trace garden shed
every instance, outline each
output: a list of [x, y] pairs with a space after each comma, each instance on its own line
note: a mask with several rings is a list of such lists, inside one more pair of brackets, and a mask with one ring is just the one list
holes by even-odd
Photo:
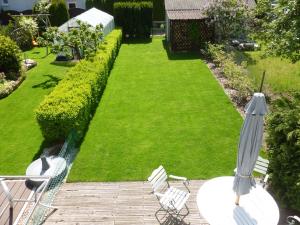
[[103, 32], [104, 36], [105, 36], [111, 32], [115, 27], [114, 21], [114, 17], [111, 15], [95, 8], [92, 8], [87, 11], [82, 13], [78, 16], [74, 17], [63, 24], [59, 27], [59, 30], [63, 32], [68, 32], [70, 29], [78, 27], [77, 19], [78, 20], [87, 23], [93, 27], [95, 27], [100, 24], [104, 25], [103, 26]]
[[[206, 20], [208, 19], [205, 14], [205, 10], [213, 4], [217, 0], [165, 0], [166, 20], [166, 36], [169, 43], [172, 51], [186, 51], [195, 49], [199, 49], [201, 44], [209, 41], [213, 41], [214, 35], [214, 28], [207, 25]], [[255, 7], [255, 0], [242, 0], [251, 7]]]

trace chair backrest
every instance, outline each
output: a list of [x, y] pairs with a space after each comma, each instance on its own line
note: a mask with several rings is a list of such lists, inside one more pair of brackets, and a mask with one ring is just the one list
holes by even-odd
[[263, 158], [259, 156], [257, 160], [255, 165], [254, 170], [255, 171], [264, 175], [268, 174], [267, 173], [268, 168], [269, 164], [269, 160]]
[[151, 183], [152, 187], [152, 188], [154, 192], [158, 190], [163, 186], [166, 184], [167, 178], [167, 174], [165, 170], [161, 164], [159, 167], [152, 172], [151, 176], [148, 177], [148, 181]]

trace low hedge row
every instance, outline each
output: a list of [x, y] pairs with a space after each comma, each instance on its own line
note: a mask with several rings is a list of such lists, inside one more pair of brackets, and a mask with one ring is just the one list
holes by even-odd
[[122, 31], [116, 29], [107, 36], [93, 59], [80, 61], [76, 66], [69, 70], [66, 76], [42, 102], [36, 110], [36, 118], [38, 122], [45, 140], [49, 142], [64, 140], [72, 129], [76, 129], [80, 135], [83, 135], [88, 126], [90, 120], [99, 102], [104, 89], [111, 69], [121, 44], [122, 36]]
[[236, 90], [235, 94], [231, 96], [234, 101], [240, 106], [244, 106], [248, 102], [250, 97], [253, 95], [254, 89], [253, 85], [248, 75], [245, 63], [247, 62], [242, 62], [240, 65], [236, 63], [234, 57], [233, 53], [229, 51], [231, 50], [226, 49], [226, 46], [220, 45], [208, 44], [208, 52], [209, 56], [220, 70], [222, 75], [228, 80], [224, 83], [224, 87]]
[[113, 4], [114, 9], [115, 21], [118, 26], [122, 27], [124, 36], [134, 37], [149, 38], [151, 33], [152, 24], [152, 20], [153, 2], [117, 2]]

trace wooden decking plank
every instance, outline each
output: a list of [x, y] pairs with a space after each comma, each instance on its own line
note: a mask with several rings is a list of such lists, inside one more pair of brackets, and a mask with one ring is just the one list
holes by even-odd
[[[22, 190], [22, 184], [19, 182], [15, 181], [14, 184], [10, 190], [10, 194], [11, 194], [13, 198], [19, 198], [20, 194], [20, 190]], [[0, 224], [7, 225], [5, 224], [9, 224], [9, 207], [7, 207], [4, 213], [1, 217], [1, 222]], [[15, 216], [16, 212], [14, 207], [13, 213], [14, 217], [13, 218], [13, 222], [16, 217]], [[5, 200], [9, 205], [9, 201], [6, 198]], [[6, 184], [10, 183], [11, 181], [10, 182], [6, 182]]]
[[[73, 225], [78, 224], [82, 225], [113, 224], [132, 225], [136, 224], [143, 225], [150, 225], [158, 224], [154, 214], [161, 207], [155, 197], [151, 192], [151, 185], [147, 182], [112, 182], [108, 183], [102, 182], [94, 183], [69, 183], [63, 185], [53, 204], [59, 209], [46, 220], [45, 225]], [[206, 222], [199, 213], [196, 202], [196, 195], [199, 188], [203, 183], [203, 181], [191, 181], [190, 189], [192, 193], [188, 203], [190, 210], [190, 214], [186, 217], [185, 221], [194, 224], [206, 224]], [[171, 182], [173, 186], [178, 187], [183, 190], [185, 187], [179, 182]]]

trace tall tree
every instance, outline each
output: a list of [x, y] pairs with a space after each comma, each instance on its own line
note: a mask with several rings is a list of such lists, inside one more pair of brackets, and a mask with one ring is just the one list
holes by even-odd
[[69, 17], [69, 13], [66, 5], [65, 0], [52, 0], [51, 5], [49, 8], [49, 13], [51, 14], [50, 19], [51, 25], [54, 26], [59, 26], [68, 21]]
[[260, 7], [262, 7], [260, 11], [263, 16], [261, 18], [257, 16], [260, 25], [259, 34], [259, 36], [263, 41], [266, 46], [266, 50], [267, 54], [272, 55], [279, 56], [290, 59], [293, 63], [300, 60], [300, 0], [279, 0], [277, 4], [270, 7], [265, 4]]
[[251, 11], [244, 1], [236, 0], [216, 0], [206, 11], [207, 16], [210, 18], [209, 25], [213, 26], [215, 30], [216, 40], [218, 42], [225, 42], [233, 38], [246, 38], [250, 30], [250, 25], [252, 21], [252, 15]]

